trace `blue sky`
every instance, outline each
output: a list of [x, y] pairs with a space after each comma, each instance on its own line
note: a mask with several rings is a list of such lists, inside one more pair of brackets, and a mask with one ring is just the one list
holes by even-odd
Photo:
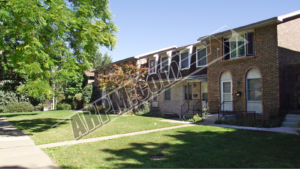
[[233, 28], [249, 24], [255, 22], [295, 11], [300, 10], [300, 0], [253, 0], [249, 1], [225, 0], [212, 0], [208, 1], [202, 0], [110, 0], [110, 8], [114, 16], [113, 19], [115, 23], [119, 28], [117, 46], [113, 51], [109, 51], [104, 47], [100, 49], [102, 53], [106, 52], [113, 57], [113, 61], [117, 61], [129, 57], [148, 52], [173, 45], [182, 46], [197, 42], [197, 38], [207, 35], [226, 25]]

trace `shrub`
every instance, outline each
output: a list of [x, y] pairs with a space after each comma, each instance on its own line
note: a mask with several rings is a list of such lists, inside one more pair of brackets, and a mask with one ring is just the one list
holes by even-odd
[[149, 103], [148, 102], [144, 102], [143, 104], [143, 108], [139, 109], [138, 113], [137, 111], [136, 114], [137, 115], [145, 115], [149, 113], [150, 112]]
[[92, 94], [93, 92], [93, 85], [86, 85], [88, 86], [84, 87], [82, 94], [83, 99], [84, 103], [85, 104], [86, 104], [90, 103]]
[[[91, 111], [90, 112], [95, 114], [96, 113], [100, 112], [98, 113], [102, 114], [106, 114], [105, 113], [107, 109], [105, 107], [101, 106], [97, 106], [89, 105], [86, 109], [87, 111]], [[96, 111], [97, 109], [97, 112]]]
[[195, 115], [191, 118], [187, 119], [186, 121], [195, 123], [196, 122], [201, 122], [203, 120], [200, 116], [199, 118], [199, 115], [197, 114]]
[[9, 112], [30, 112], [34, 111], [34, 106], [28, 102], [14, 102], [10, 103], [7, 107], [6, 105], [6, 111]]
[[46, 104], [40, 103], [36, 106], [35, 107], [35, 111], [43, 111], [43, 109], [45, 105]]
[[58, 103], [57, 106], [57, 110], [71, 110], [71, 105], [66, 103]]

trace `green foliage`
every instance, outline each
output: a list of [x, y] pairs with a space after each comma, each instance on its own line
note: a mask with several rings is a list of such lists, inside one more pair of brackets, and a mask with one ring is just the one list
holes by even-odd
[[78, 102], [82, 101], [83, 97], [82, 99], [82, 93], [79, 93], [75, 95], [75, 97]]
[[87, 107], [86, 110], [91, 112], [93, 114], [100, 113], [101, 114], [105, 114], [105, 113], [107, 109], [108, 108], [106, 108], [102, 106], [93, 106], [91, 105]]
[[94, 69], [96, 67], [102, 66], [108, 64], [112, 62], [112, 57], [107, 54], [107, 51], [104, 55], [103, 57], [102, 53], [99, 52], [101, 51], [97, 51], [95, 55], [94, 56], [94, 60], [93, 65]]
[[17, 95], [15, 93], [11, 92], [5, 92], [0, 90], [0, 112], [4, 112], [8, 110], [5, 110], [6, 108], [5, 109], [6, 105], [7, 105], [12, 102], [17, 102], [18, 100]]
[[[73, 76], [80, 72], [90, 69], [93, 64], [95, 54], [101, 46], [113, 49], [115, 46], [117, 38], [115, 34], [118, 29], [113, 22], [108, 0], [91, 1], [67, 0], [9, 0], [4, 3], [0, 3], [0, 48], [4, 52], [0, 56], [4, 62], [1, 61], [1, 65], [6, 72], [9, 67], [13, 67], [13, 71], [25, 78], [27, 83], [17, 91], [25, 93], [29, 96], [37, 98], [41, 97], [51, 97], [53, 90], [51, 83], [57, 79], [61, 79], [67, 76]], [[51, 71], [59, 67], [56, 71]]]
[[67, 95], [68, 99], [72, 99], [73, 100], [76, 94], [81, 93], [82, 91], [83, 78], [83, 74], [81, 74], [81, 75], [69, 77], [66, 79], [65, 86], [65, 94]]
[[46, 104], [40, 103], [36, 106], [35, 105], [35, 110], [38, 111], [43, 111], [43, 109], [45, 105]]
[[71, 110], [71, 105], [66, 103], [58, 103], [57, 106], [57, 110]]
[[144, 102], [143, 104], [143, 108], [138, 110], [136, 113], [136, 115], [145, 115], [149, 113], [150, 111], [149, 103], [148, 102]]
[[86, 104], [90, 103], [93, 91], [93, 85], [87, 85], [83, 90], [82, 95], [84, 103], [85, 104]]
[[28, 102], [11, 102], [13, 103], [9, 103], [7, 107], [6, 105], [6, 111], [9, 112], [13, 113], [14, 112], [30, 112], [34, 111], [34, 106], [32, 105]]
[[56, 84], [55, 93], [55, 98], [57, 99], [57, 103], [58, 103], [65, 99], [65, 94], [63, 86], [65, 84], [61, 83], [57, 83], [59, 84]]
[[184, 120], [190, 122], [196, 123], [197, 122], [201, 122], [204, 120], [197, 114], [195, 115], [191, 118], [188, 118], [184, 117]]
[[92, 93], [90, 102], [94, 102], [96, 100], [101, 97], [101, 91], [98, 87], [94, 86], [92, 88]]

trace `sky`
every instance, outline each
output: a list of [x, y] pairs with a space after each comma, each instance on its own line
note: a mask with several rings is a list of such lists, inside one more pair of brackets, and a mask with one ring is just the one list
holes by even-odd
[[116, 34], [118, 38], [116, 48], [111, 51], [104, 47], [100, 48], [101, 53], [107, 52], [113, 57], [113, 61], [118, 61], [130, 57], [174, 45], [182, 46], [197, 42], [198, 37], [209, 35], [225, 25], [234, 28], [274, 17], [295, 11], [300, 10], [300, 0], [253, 0], [249, 1], [233, 0], [145, 0], [110, 0], [110, 8], [112, 12], [114, 23], [120, 28]]

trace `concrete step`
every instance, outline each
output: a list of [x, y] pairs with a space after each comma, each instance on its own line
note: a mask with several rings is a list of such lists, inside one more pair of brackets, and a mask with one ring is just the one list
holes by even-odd
[[207, 115], [205, 119], [203, 119], [203, 121], [207, 121], [212, 122], [216, 121], [218, 118], [218, 114], [209, 114], [211, 115]]
[[284, 122], [291, 122], [300, 123], [300, 119], [296, 118], [286, 118], [285, 117]]
[[286, 118], [291, 118], [300, 119], [300, 115], [296, 114], [288, 114], [287, 113]]
[[291, 122], [282, 122], [282, 126], [285, 127], [299, 127], [299, 123]]

